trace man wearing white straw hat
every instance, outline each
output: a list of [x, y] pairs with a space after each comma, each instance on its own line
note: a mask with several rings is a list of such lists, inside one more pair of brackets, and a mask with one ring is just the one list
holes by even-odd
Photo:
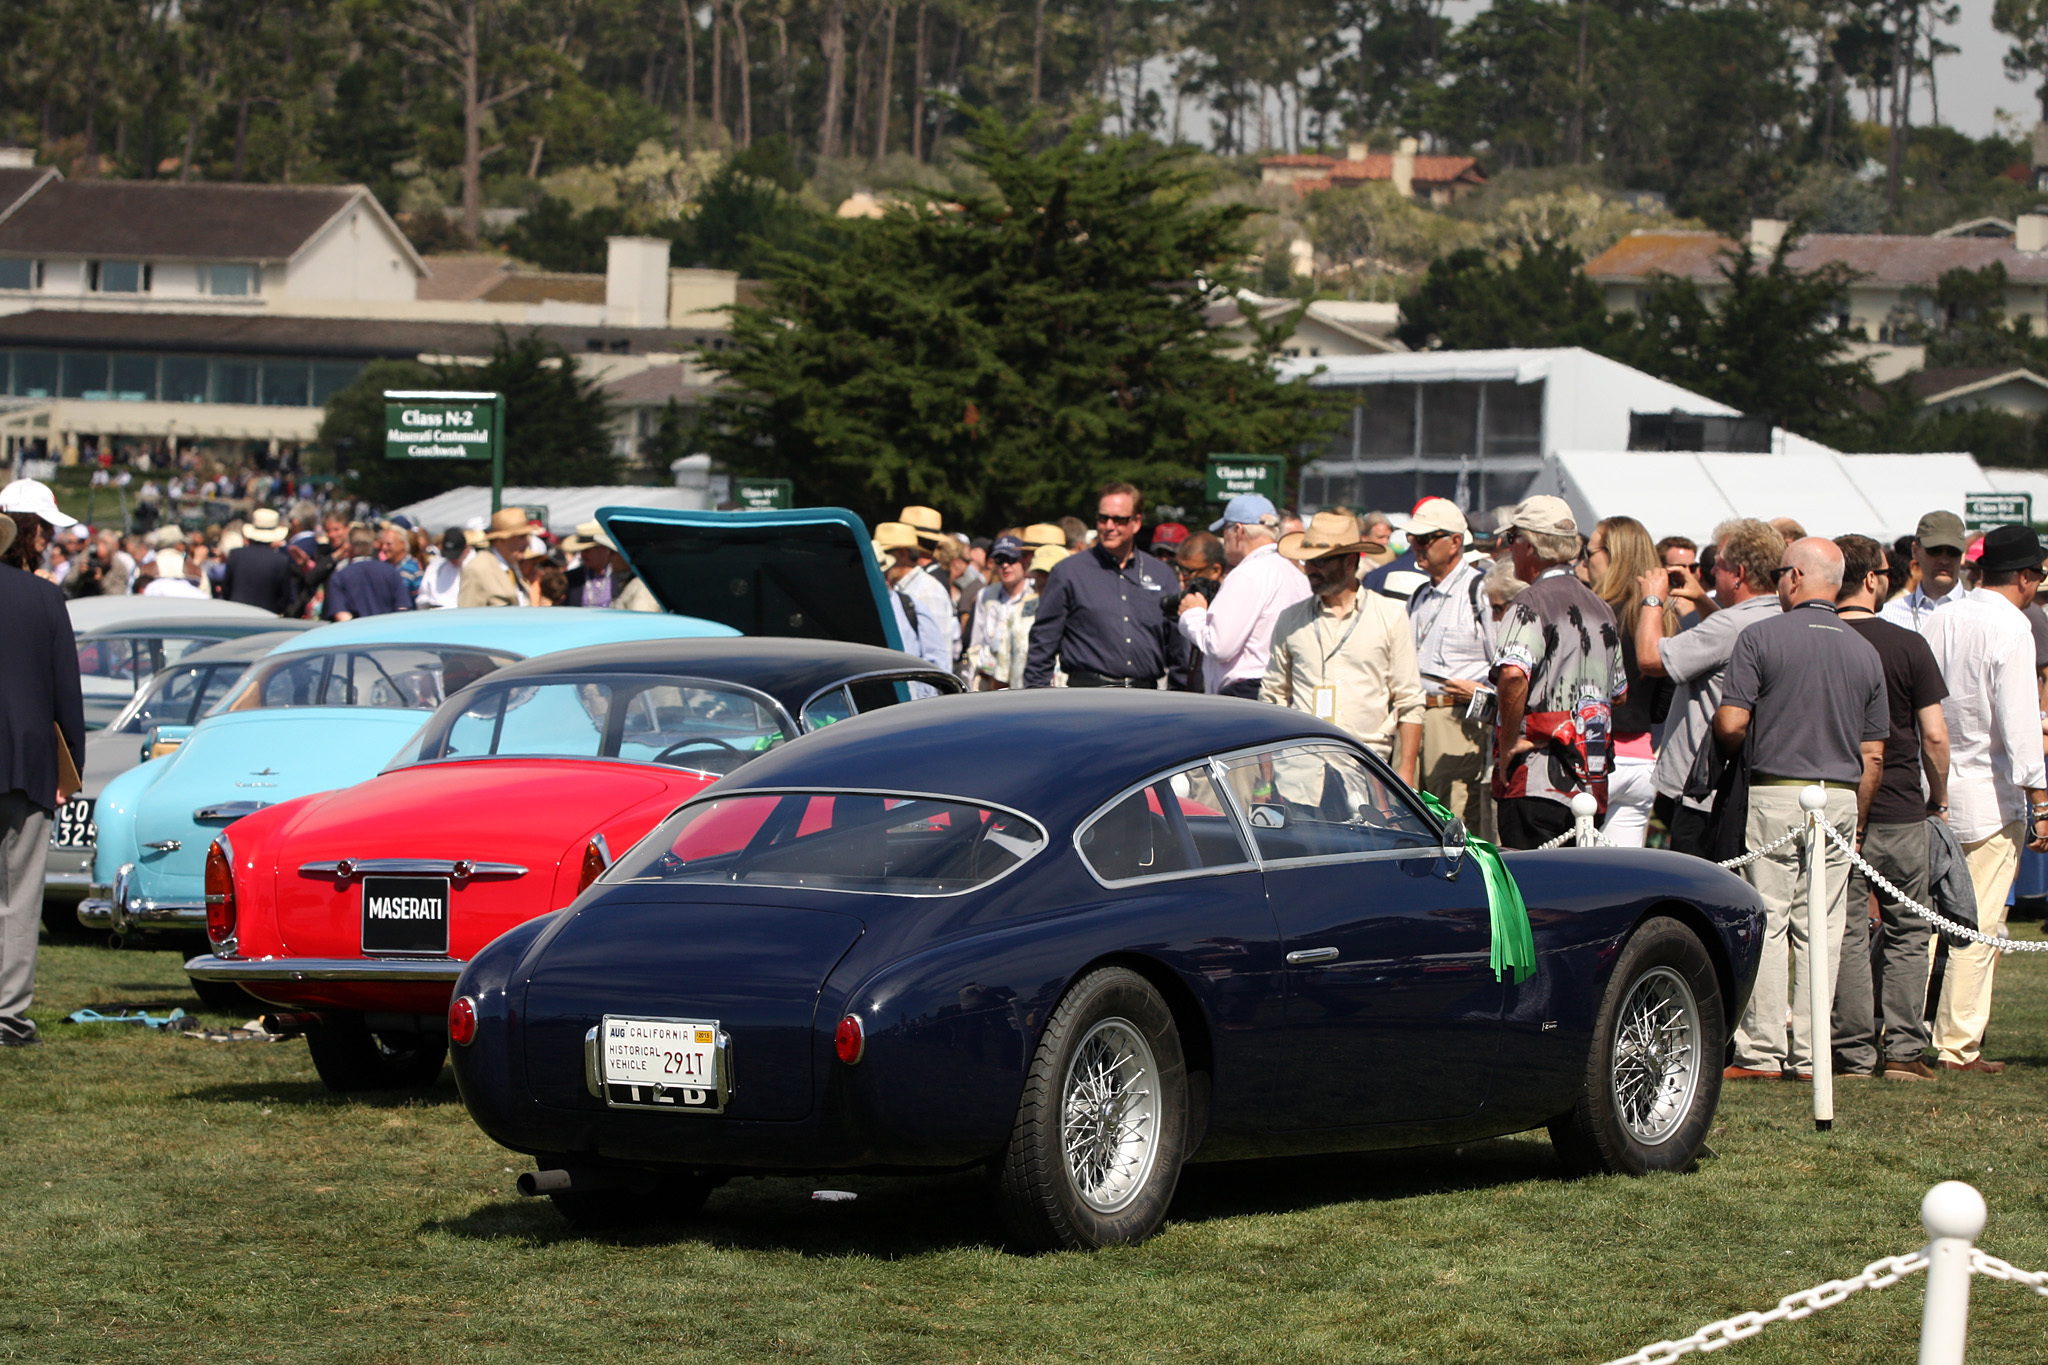
[[223, 572], [221, 596], [224, 600], [250, 605], [282, 615], [289, 611], [294, 593], [290, 559], [281, 547], [289, 532], [276, 509], [258, 508], [243, 526], [244, 545], [227, 553]]

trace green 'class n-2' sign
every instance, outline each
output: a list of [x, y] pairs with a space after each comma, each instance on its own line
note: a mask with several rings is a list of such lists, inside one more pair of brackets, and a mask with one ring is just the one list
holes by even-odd
[[385, 391], [385, 454], [387, 459], [426, 460], [492, 460], [498, 453], [500, 434], [498, 395], [493, 393]]
[[1284, 501], [1282, 495], [1286, 469], [1286, 457], [1274, 455], [1246, 455], [1230, 454], [1210, 456], [1206, 470], [1206, 496], [1210, 502], [1224, 503], [1241, 494], [1261, 494], [1278, 506]]

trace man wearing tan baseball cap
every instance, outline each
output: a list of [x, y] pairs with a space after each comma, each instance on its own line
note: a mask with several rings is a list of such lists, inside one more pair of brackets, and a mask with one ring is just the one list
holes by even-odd
[[523, 507], [503, 507], [493, 514], [484, 533], [489, 547], [474, 554], [463, 568], [457, 606], [524, 606], [532, 604], [520, 565], [531, 536], [545, 529], [532, 522]]
[[1492, 787], [1502, 848], [1530, 849], [1574, 827], [1569, 802], [1579, 792], [1589, 792], [1604, 812], [1611, 756], [1611, 705], [1627, 693], [1618, 626], [1610, 608], [1570, 572], [1583, 543], [1570, 506], [1555, 496], [1537, 495], [1512, 508], [1500, 539], [1513, 559], [1515, 574], [1529, 586], [1510, 603], [1500, 626], [1493, 677], [1499, 700]]

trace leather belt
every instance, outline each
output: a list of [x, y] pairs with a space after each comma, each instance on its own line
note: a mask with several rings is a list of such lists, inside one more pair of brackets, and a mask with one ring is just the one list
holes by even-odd
[[1426, 694], [1424, 700], [1425, 709], [1438, 709], [1462, 706], [1466, 704], [1463, 700], [1447, 694]]
[[1100, 687], [1126, 689], [1157, 689], [1158, 678], [1143, 679], [1114, 677], [1086, 670], [1068, 670], [1068, 685], [1074, 687]]

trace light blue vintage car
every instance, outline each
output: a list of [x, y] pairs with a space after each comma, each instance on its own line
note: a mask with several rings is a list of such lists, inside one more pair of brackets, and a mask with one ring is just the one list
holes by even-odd
[[448, 695], [508, 662], [590, 645], [739, 634], [733, 627], [695, 617], [599, 609], [456, 608], [363, 618], [304, 633], [268, 652], [170, 754], [148, 761], [110, 781], [99, 796], [93, 894], [78, 908], [81, 925], [117, 934], [167, 938], [164, 947], [205, 930], [204, 862], [209, 844], [225, 825], [266, 806], [374, 777]]

